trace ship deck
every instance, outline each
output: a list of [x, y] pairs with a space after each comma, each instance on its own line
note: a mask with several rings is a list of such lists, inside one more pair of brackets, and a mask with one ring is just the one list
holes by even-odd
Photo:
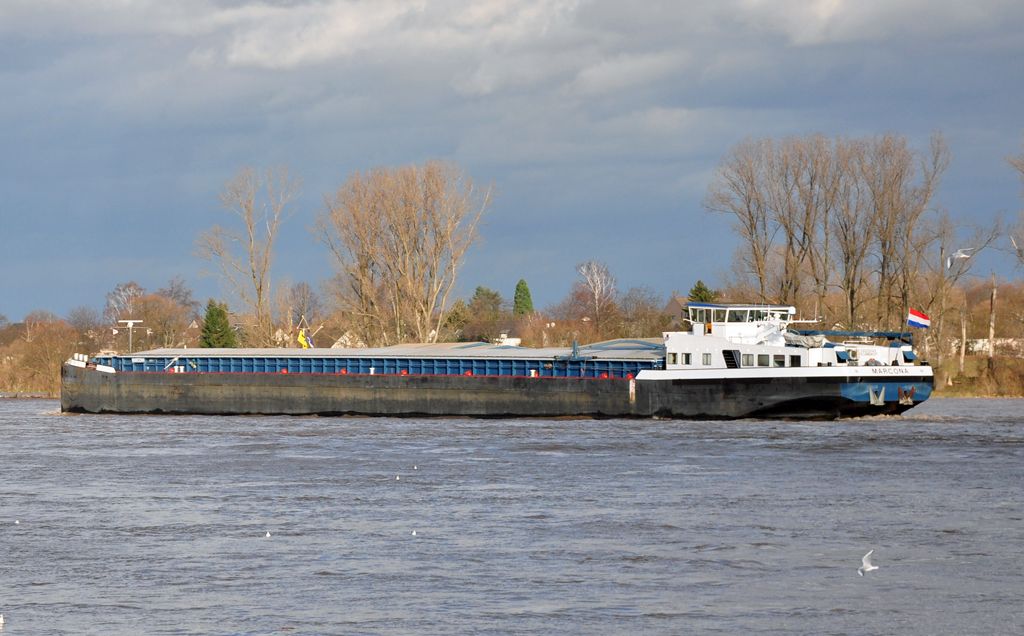
[[221, 349], [156, 349], [120, 355], [101, 355], [94, 358], [95, 363], [111, 367], [117, 372], [285, 373], [439, 375], [482, 375], [538, 377], [630, 377], [646, 370], [663, 368], [665, 349], [662, 339], [630, 339], [608, 341], [572, 348], [532, 348], [474, 343], [406, 344], [392, 347], [349, 349], [283, 349], [279, 348]]

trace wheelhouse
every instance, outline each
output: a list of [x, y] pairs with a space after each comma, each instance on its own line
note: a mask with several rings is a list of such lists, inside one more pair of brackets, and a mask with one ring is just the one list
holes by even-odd
[[767, 322], [786, 322], [792, 320], [791, 316], [796, 313], [795, 307], [778, 305], [736, 305], [693, 303], [689, 303], [685, 306], [689, 321], [693, 324], [717, 324]]

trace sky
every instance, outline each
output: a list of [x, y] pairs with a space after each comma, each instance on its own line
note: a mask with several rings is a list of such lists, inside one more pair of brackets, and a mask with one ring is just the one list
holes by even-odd
[[[698, 278], [713, 286], [722, 280], [737, 244], [726, 219], [704, 213], [701, 203], [716, 165], [734, 144], [750, 137], [816, 133], [857, 137], [892, 131], [903, 133], [922, 151], [935, 129], [946, 134], [954, 158], [937, 197], [951, 215], [989, 222], [998, 213], [1014, 218], [1021, 206], [1019, 181], [1004, 159], [1021, 151], [1024, 127], [1024, 4], [1018, 0], [714, 0], [710, 1], [502, 0], [2, 0], [0, 18], [0, 312], [15, 322], [36, 308], [63, 315], [80, 304], [102, 309], [106, 292], [131, 279], [153, 291], [175, 275], [185, 276], [200, 298], [227, 296], [193, 253], [196, 233], [231, 219], [217, 202], [222, 185], [241, 167], [286, 164], [305, 179], [295, 213], [282, 225], [273, 276], [316, 284], [332, 274], [330, 257], [308, 229], [325, 199], [355, 171], [440, 158], [455, 160], [479, 183], [494, 183], [499, 195], [458, 279], [459, 296], [485, 284], [510, 298], [519, 279], [527, 280], [538, 308], [563, 298], [575, 277], [574, 264], [593, 259], [606, 262], [622, 289], [645, 284], [662, 294], [688, 290]], [[1019, 277], [1009, 257], [995, 252], [979, 258], [977, 270]]]

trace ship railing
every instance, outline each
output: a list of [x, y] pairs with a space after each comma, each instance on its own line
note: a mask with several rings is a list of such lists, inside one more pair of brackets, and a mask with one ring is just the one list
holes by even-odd
[[823, 335], [827, 337], [838, 337], [884, 339], [891, 341], [900, 341], [908, 345], [913, 346], [913, 334], [908, 332], [857, 331], [817, 330], [790, 330], [800, 335]]

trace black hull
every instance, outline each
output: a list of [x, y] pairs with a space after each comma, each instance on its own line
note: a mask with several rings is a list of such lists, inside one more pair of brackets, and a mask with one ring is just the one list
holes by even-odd
[[[449, 417], [556, 417], [726, 419], [749, 418], [833, 419], [839, 417], [901, 413], [914, 405], [893, 400], [877, 406], [843, 397], [842, 387], [852, 378], [815, 379], [801, 378], [686, 380], [649, 380], [480, 376], [233, 373], [106, 373], [65, 364], [62, 375], [62, 411], [74, 413], [117, 413], [238, 415], [343, 415]], [[886, 395], [896, 396], [895, 385]]]

